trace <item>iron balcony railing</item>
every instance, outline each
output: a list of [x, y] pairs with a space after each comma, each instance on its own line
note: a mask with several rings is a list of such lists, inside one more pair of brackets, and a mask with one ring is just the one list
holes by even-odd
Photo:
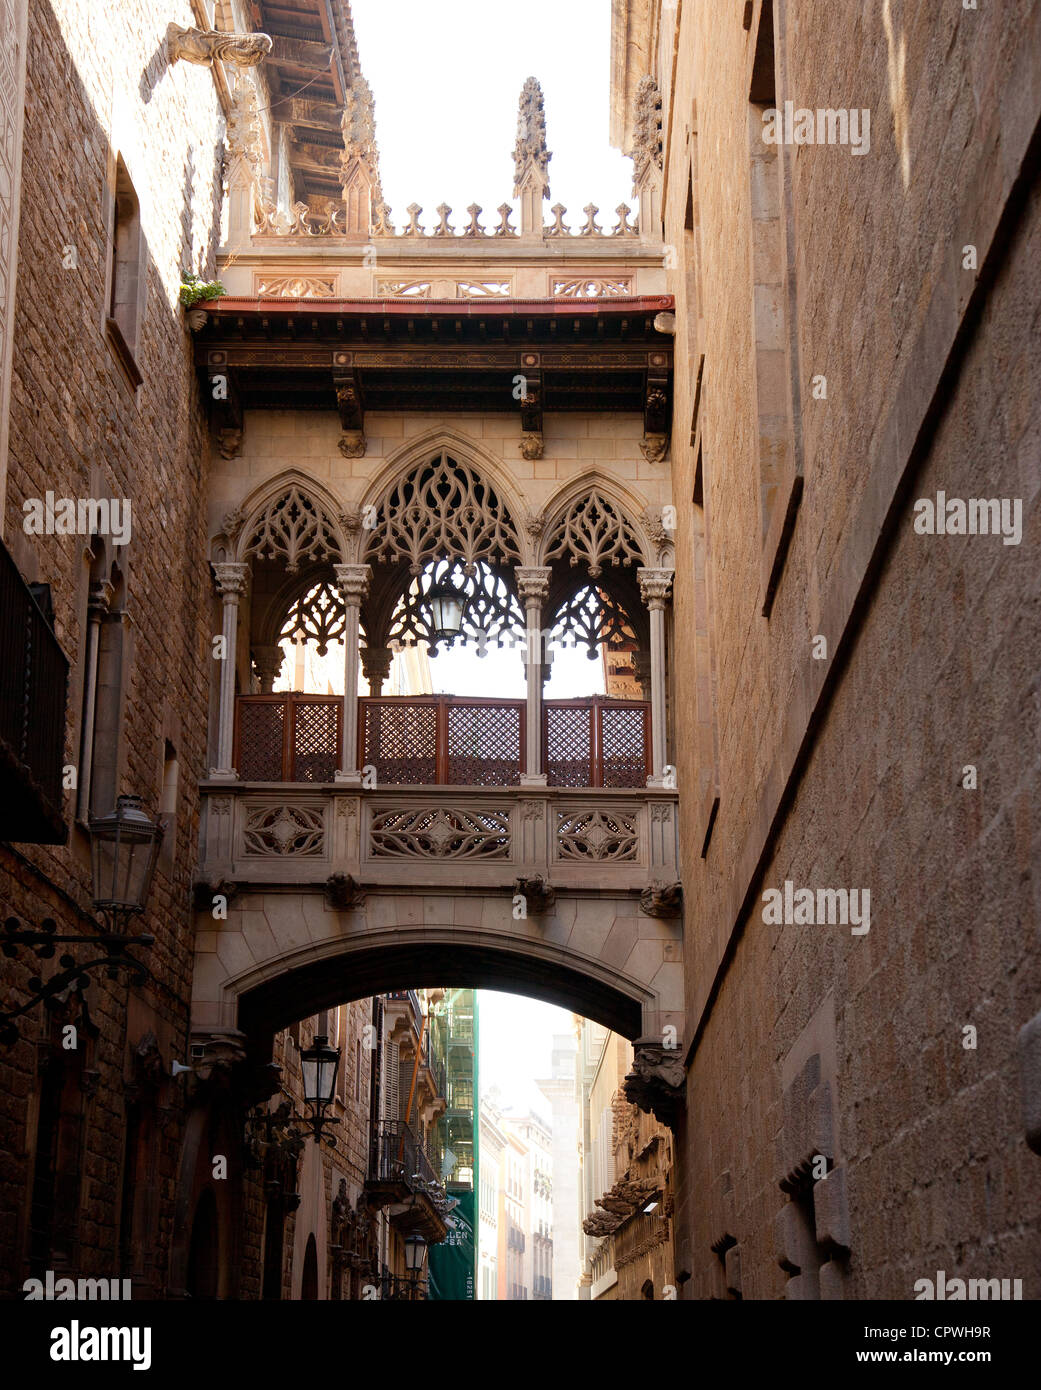
[[390, 1183], [403, 1186], [411, 1192], [420, 1192], [438, 1182], [438, 1175], [420, 1140], [405, 1121], [385, 1121], [374, 1127], [370, 1159], [370, 1180], [379, 1183]]
[[[524, 701], [450, 696], [365, 697], [358, 702], [358, 767], [374, 769], [377, 786], [517, 786], [526, 764], [526, 711]], [[650, 705], [646, 702], [596, 696], [584, 699], [546, 702], [543, 710], [542, 763], [550, 786], [581, 788], [643, 788], [651, 769]], [[243, 781], [312, 783], [333, 781], [342, 750], [342, 700], [337, 697], [287, 694], [242, 696], [237, 701], [235, 765]]]
[[62, 805], [68, 662], [51, 625], [6, 548], [0, 542], [0, 838], [20, 842], [60, 844], [68, 840]]

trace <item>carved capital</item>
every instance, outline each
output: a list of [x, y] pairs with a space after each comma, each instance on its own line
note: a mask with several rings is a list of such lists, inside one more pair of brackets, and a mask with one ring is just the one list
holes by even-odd
[[669, 598], [674, 575], [674, 570], [668, 569], [638, 568], [637, 575], [641, 597], [649, 609], [659, 609], [664, 607]]
[[336, 564], [334, 570], [338, 590], [348, 605], [358, 607], [368, 594], [371, 577], [371, 568], [367, 565], [346, 565]]
[[547, 567], [518, 567], [514, 572], [517, 584], [518, 595], [524, 604], [543, 604], [547, 599], [553, 571]]
[[251, 566], [240, 562], [224, 562], [213, 565], [218, 592], [223, 599], [237, 599], [247, 591]]
[[186, 28], [171, 22], [167, 29], [166, 44], [168, 61], [172, 65], [183, 59], [193, 64], [211, 66], [216, 60], [238, 67], [255, 67], [271, 52], [273, 44], [271, 37], [263, 33], [237, 34], [211, 30], [205, 31], [194, 27]]
[[624, 1078], [625, 1099], [646, 1113], [652, 1114], [662, 1123], [674, 1131], [685, 1103], [685, 1070], [682, 1050], [678, 1047], [668, 1050], [660, 1043], [640, 1040], [634, 1044], [634, 1069]]

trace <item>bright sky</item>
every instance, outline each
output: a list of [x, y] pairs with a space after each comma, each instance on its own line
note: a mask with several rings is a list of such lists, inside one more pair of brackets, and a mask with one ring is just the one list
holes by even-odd
[[614, 224], [613, 210], [624, 200], [631, 205], [632, 162], [609, 146], [610, 0], [529, 0], [522, 6], [498, 0], [352, 0], [362, 69], [374, 93], [384, 195], [398, 231], [408, 219], [404, 209], [413, 201], [425, 208], [421, 223], [428, 229], [438, 221], [434, 210], [443, 200], [454, 209], [452, 224], [458, 228], [469, 220], [464, 209], [474, 201], [484, 208], [483, 225], [496, 224], [495, 208], [511, 197], [519, 95], [527, 76], [539, 78], [545, 95], [551, 197], [544, 210], [559, 200], [568, 208], [567, 226], [582, 225], [582, 208], [591, 201], [601, 208], [600, 224], [608, 231]]
[[572, 1014], [559, 1007], [515, 995], [489, 991], [479, 991], [479, 1087], [481, 1095], [487, 1096], [492, 1087], [498, 1087], [500, 1093], [496, 1099], [500, 1108], [518, 1115], [532, 1111], [552, 1125], [552, 1107], [534, 1081], [551, 1077], [552, 1038], [554, 1034], [572, 1034]]

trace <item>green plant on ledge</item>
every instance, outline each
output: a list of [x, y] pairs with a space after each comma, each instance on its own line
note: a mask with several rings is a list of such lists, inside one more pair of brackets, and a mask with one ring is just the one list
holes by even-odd
[[225, 288], [219, 280], [207, 281], [201, 280], [199, 276], [191, 272], [182, 272], [182, 280], [179, 297], [181, 305], [186, 308], [190, 308], [201, 302], [217, 299], [226, 293]]

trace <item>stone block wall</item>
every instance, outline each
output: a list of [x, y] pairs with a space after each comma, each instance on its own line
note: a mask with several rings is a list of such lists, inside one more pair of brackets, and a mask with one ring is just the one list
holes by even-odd
[[[1038, 547], [1041, 522], [1036, 164], [1038, 7], [884, 4], [856, 9], [775, 0], [777, 104], [870, 111], [870, 149], [861, 156], [840, 145], [784, 145], [780, 255], [786, 267], [789, 387], [797, 404], [788, 437], [797, 506], [788, 546], [769, 554], [761, 510], [749, 95], [765, 0], [756, 0], [747, 30], [739, 7], [684, 6], [672, 81], [674, 8], [659, 7], [655, 69], [666, 92], [666, 241], [682, 250], [670, 287], [677, 295], [677, 416], [671, 465], [678, 513], [676, 630], [697, 625], [705, 561], [715, 664], [719, 810], [704, 858], [704, 779], [712, 745], [699, 721], [697, 653], [677, 649], [677, 733], [685, 896], [686, 1039], [691, 1039], [676, 1258], [686, 1296], [713, 1296], [724, 1236], [740, 1243], [742, 1296], [913, 1298], [916, 1278], [950, 1275], [1023, 1278], [1025, 1298], [1040, 1296], [1038, 1162], [1025, 1140], [1015, 1039], [1041, 1006], [1038, 784]], [[870, 889], [871, 928], [764, 923], [762, 893], [788, 881], [796, 887]], [[1018, 546], [993, 535], [929, 535], [915, 531], [916, 501], [945, 497], [1019, 500], [1023, 530]], [[790, 1135], [791, 1088], [812, 1056], [824, 1067], [830, 1046], [830, 1140], [808, 1118]], [[809, 1222], [811, 1250], [800, 1265], [775, 1242], [775, 1223]], [[826, 1179], [788, 1176], [829, 1141]], [[832, 1044], [816, 1035], [829, 1008], [835, 1017]], [[772, 606], [764, 577], [777, 560]]]

